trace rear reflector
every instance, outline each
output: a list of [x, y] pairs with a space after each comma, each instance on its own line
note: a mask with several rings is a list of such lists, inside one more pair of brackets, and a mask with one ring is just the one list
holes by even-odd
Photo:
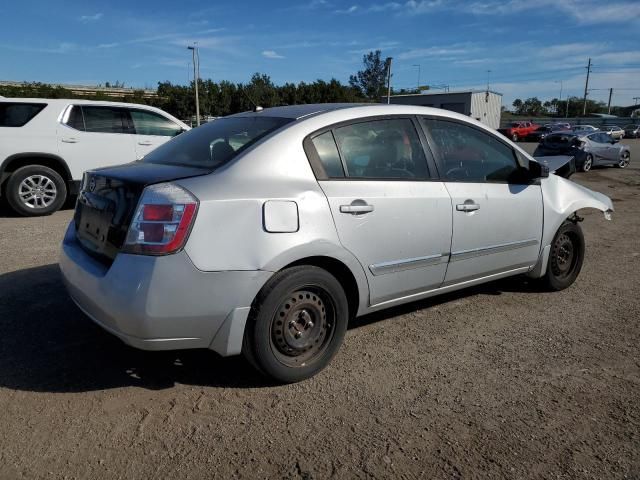
[[130, 253], [153, 255], [165, 255], [173, 253], [183, 248], [195, 219], [198, 206], [198, 201], [190, 192], [176, 185], [169, 183], [147, 186], [143, 192], [127, 234], [124, 251]]

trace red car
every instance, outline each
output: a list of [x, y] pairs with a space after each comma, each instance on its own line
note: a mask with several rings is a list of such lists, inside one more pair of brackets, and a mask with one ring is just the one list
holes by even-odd
[[525, 121], [519, 121], [517, 122], [512, 122], [509, 127], [505, 128], [498, 129], [498, 131], [515, 142], [525, 138], [534, 131], [538, 129], [540, 126], [531, 122]]

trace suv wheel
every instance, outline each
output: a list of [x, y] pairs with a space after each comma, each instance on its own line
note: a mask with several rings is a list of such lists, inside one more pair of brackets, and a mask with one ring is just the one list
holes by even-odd
[[563, 290], [573, 284], [580, 272], [583, 263], [585, 250], [584, 236], [580, 227], [578, 224], [570, 221], [565, 221], [558, 230], [552, 242], [547, 268], [545, 276], [541, 279], [546, 287], [550, 290], [555, 291]]
[[67, 194], [66, 184], [60, 175], [55, 171], [47, 167], [39, 165], [31, 165], [20, 168], [13, 173], [8, 181], [6, 194], [8, 203], [15, 212], [22, 216], [39, 216], [51, 214], [56, 211], [64, 204]]
[[335, 277], [323, 269], [313, 266], [298, 266], [276, 273], [256, 296], [245, 332], [243, 347], [243, 354], [258, 370], [278, 382], [291, 383], [306, 379], [321, 371], [331, 360], [337, 352], [344, 338], [349, 316], [347, 299], [343, 289]]
[[590, 171], [593, 165], [593, 157], [591, 154], [587, 154], [587, 155], [582, 166], [582, 172], [586, 172]]

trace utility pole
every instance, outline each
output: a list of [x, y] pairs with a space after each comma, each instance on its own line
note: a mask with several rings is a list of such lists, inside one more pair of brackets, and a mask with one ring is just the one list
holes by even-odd
[[195, 95], [196, 117], [196, 125], [200, 127], [200, 120], [199, 97], [198, 87], [199, 79], [199, 55], [197, 45], [195, 42], [193, 46], [188, 46], [187, 48], [192, 51], [192, 55], [194, 68], [194, 75]]
[[420, 91], [420, 85], [421, 69], [421, 65], [419, 64], [414, 64], [413, 66], [418, 68], [417, 84], [417, 88], [418, 94]]
[[390, 104], [391, 88], [390, 80], [391, 78], [391, 67], [392, 57], [387, 57], [386, 61], [387, 65], [387, 104]]
[[584, 93], [583, 112], [583, 116], [586, 116], [587, 100], [588, 88], [589, 78], [591, 66], [591, 60], [589, 57], [588, 61], [587, 72], [585, 87]]
[[490, 76], [491, 70], [487, 70], [487, 92], [489, 91], [490, 87]]
[[634, 103], [635, 101], [634, 105], [637, 105], [638, 104], [638, 100], [640, 100], [640, 97], [633, 97]]
[[556, 112], [560, 117], [561, 113], [561, 104], [562, 100], [563, 84], [563, 80], [562, 80], [554, 82], [555, 83], [560, 83], [560, 93], [557, 106], [557, 112]]
[[610, 88], [609, 94], [608, 105], [608, 114], [612, 113], [611, 112], [611, 103], [613, 91], [613, 88]]

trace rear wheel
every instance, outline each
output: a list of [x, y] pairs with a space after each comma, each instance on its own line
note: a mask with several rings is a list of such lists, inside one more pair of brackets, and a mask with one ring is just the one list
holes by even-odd
[[582, 172], [586, 172], [590, 171], [593, 165], [593, 158], [592, 154], [587, 154], [587, 155], [582, 166]]
[[552, 242], [545, 276], [541, 279], [546, 287], [550, 290], [557, 291], [562, 290], [572, 285], [580, 273], [584, 258], [585, 247], [584, 238], [581, 228], [578, 224], [570, 221], [565, 221], [558, 230]]
[[629, 165], [630, 161], [630, 152], [626, 151], [621, 155], [621, 157], [617, 165], [617, 167], [621, 168], [625, 168]]
[[264, 374], [277, 381], [287, 383], [297, 382], [313, 376], [324, 368], [336, 354], [343, 340], [348, 321], [348, 305], [345, 293], [337, 279], [323, 269], [313, 266], [298, 266], [278, 273], [265, 285], [256, 298], [246, 327], [243, 345], [243, 353], [249, 362]]
[[48, 215], [58, 210], [64, 203], [67, 196], [67, 190], [65, 182], [57, 172], [47, 167], [40, 165], [29, 165], [18, 169], [12, 174], [7, 183], [7, 190], [6, 194], [8, 203], [15, 212], [23, 216], [37, 216]]

